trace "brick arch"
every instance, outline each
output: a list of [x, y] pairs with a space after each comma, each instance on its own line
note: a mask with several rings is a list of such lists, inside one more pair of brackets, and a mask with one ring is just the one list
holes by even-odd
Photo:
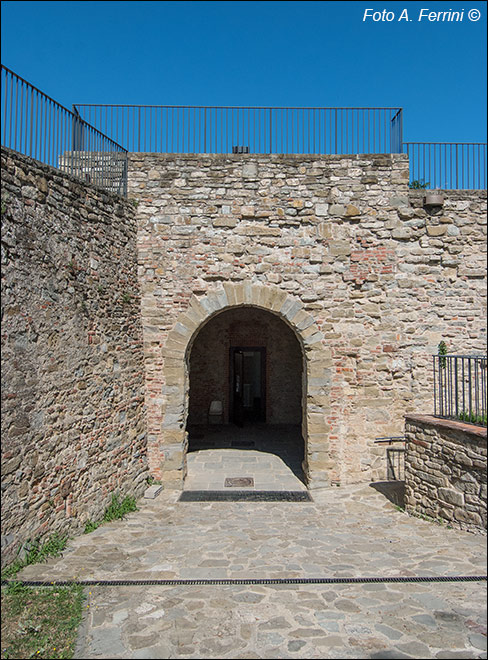
[[[166, 488], [182, 488], [186, 467], [186, 454], [188, 442], [186, 429], [189, 395], [189, 354], [194, 341], [201, 328], [216, 315], [231, 308], [250, 306], [262, 309], [279, 317], [293, 330], [301, 346], [305, 365], [304, 401], [302, 413], [302, 430], [305, 442], [305, 466], [309, 487], [328, 485], [327, 470], [333, 467], [328, 455], [327, 436], [328, 429], [325, 418], [328, 411], [329, 399], [327, 384], [329, 380], [328, 367], [323, 345], [323, 336], [311, 315], [305, 311], [299, 299], [275, 286], [246, 283], [224, 283], [202, 296], [193, 295], [185, 312], [180, 315], [168, 335], [163, 348], [163, 402], [161, 437], [153, 441], [154, 446], [149, 448], [151, 466], [155, 474], [161, 477]], [[154, 456], [159, 465], [154, 466]]]

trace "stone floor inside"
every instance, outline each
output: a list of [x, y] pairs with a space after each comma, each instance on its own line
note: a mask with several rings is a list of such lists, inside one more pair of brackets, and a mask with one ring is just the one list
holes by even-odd
[[189, 430], [189, 450], [187, 456], [187, 473], [184, 485], [185, 491], [196, 490], [229, 491], [241, 490], [268, 491], [306, 491], [305, 478], [302, 468], [304, 448], [300, 427], [288, 425], [247, 424], [242, 427], [231, 425], [220, 425], [196, 427]]

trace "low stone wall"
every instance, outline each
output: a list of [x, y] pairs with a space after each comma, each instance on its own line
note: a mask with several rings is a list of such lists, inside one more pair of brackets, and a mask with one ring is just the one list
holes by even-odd
[[487, 492], [487, 429], [473, 425], [421, 415], [406, 415], [405, 495], [406, 512], [442, 519], [457, 527], [471, 531], [486, 533], [487, 519], [486, 514]]
[[146, 484], [144, 383], [139, 284], [137, 278], [135, 207], [118, 196], [104, 193], [69, 176], [2, 147], [2, 563], [9, 562], [22, 543], [58, 532], [82, 531], [86, 520], [100, 518], [114, 493], [140, 495]]

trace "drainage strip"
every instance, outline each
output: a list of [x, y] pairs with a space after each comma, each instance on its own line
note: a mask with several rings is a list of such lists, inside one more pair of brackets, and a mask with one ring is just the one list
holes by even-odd
[[1, 580], [2, 587], [11, 584], [20, 584], [24, 586], [38, 586], [42, 587], [80, 585], [89, 587], [108, 586], [172, 586], [215, 585], [219, 586], [226, 585], [230, 586], [247, 585], [297, 585], [320, 584], [354, 584], [385, 583], [466, 582], [487, 581], [487, 575], [475, 576], [404, 576], [382, 577], [343, 577], [321, 578], [288, 578], [238, 579], [227, 578], [217, 579], [159, 579], [137, 580], [64, 580], [51, 581], [13, 580]]
[[[218, 502], [216, 501], [228, 502], [309, 502], [313, 501], [308, 491], [269, 491], [251, 490], [247, 491], [241, 490], [230, 491], [214, 490], [195, 490], [187, 491], [183, 490], [177, 502]], [[226, 483], [226, 488], [230, 485]]]

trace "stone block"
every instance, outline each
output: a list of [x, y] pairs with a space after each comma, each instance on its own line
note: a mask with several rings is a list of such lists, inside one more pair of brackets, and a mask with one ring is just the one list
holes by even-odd
[[236, 289], [236, 285], [233, 284], [228, 282], [224, 282], [223, 285], [224, 290], [226, 294], [228, 302], [230, 306], [233, 306], [237, 304]]
[[159, 484], [154, 484], [149, 487], [149, 489], [148, 487], [144, 493], [144, 498], [147, 499], [155, 499], [160, 493], [163, 489], [163, 486]]
[[410, 239], [413, 235], [413, 231], [410, 227], [406, 227], [400, 226], [402, 227], [397, 227], [392, 230], [392, 238], [396, 239], [397, 240], [406, 240]]
[[356, 206], [350, 204], [346, 206], [345, 217], [349, 219], [360, 215], [360, 211], [359, 210]]
[[237, 229], [237, 233], [246, 236], [276, 236], [276, 237], [281, 235], [281, 231], [280, 227], [275, 227], [260, 223], [256, 222], [251, 225], [244, 225], [242, 222]]
[[237, 226], [238, 222], [236, 217], [228, 215], [229, 216], [218, 216], [212, 220], [212, 225], [217, 228], [233, 228]]
[[240, 212], [242, 218], [254, 218], [255, 216], [255, 206], [245, 205], [241, 207]]
[[184, 482], [184, 474], [183, 469], [175, 470], [168, 470], [166, 471], [163, 467], [164, 490], [175, 490], [179, 491], [183, 490]]
[[447, 226], [443, 224], [439, 224], [441, 225], [435, 225], [427, 226], [426, 231], [427, 229], [427, 233], [429, 236], [436, 237], [441, 236], [445, 234], [447, 230]]
[[462, 506], [464, 503], [464, 495], [460, 492], [451, 488], [440, 487], [438, 490], [438, 495], [440, 500], [456, 506]]
[[352, 247], [350, 241], [342, 240], [331, 240], [328, 245], [329, 249], [329, 254], [332, 256], [347, 256], [351, 254]]
[[162, 467], [165, 472], [169, 471], [182, 469], [184, 460], [183, 449], [181, 445], [171, 446], [165, 445], [163, 449], [164, 462]]
[[243, 164], [242, 173], [243, 178], [251, 180], [258, 178], [258, 164], [255, 162], [248, 162]]
[[317, 226], [316, 230], [319, 238], [326, 239], [332, 238], [332, 224], [328, 222], [320, 222]]
[[329, 215], [342, 217], [345, 213], [345, 208], [343, 205], [339, 204], [331, 204], [329, 208]]

